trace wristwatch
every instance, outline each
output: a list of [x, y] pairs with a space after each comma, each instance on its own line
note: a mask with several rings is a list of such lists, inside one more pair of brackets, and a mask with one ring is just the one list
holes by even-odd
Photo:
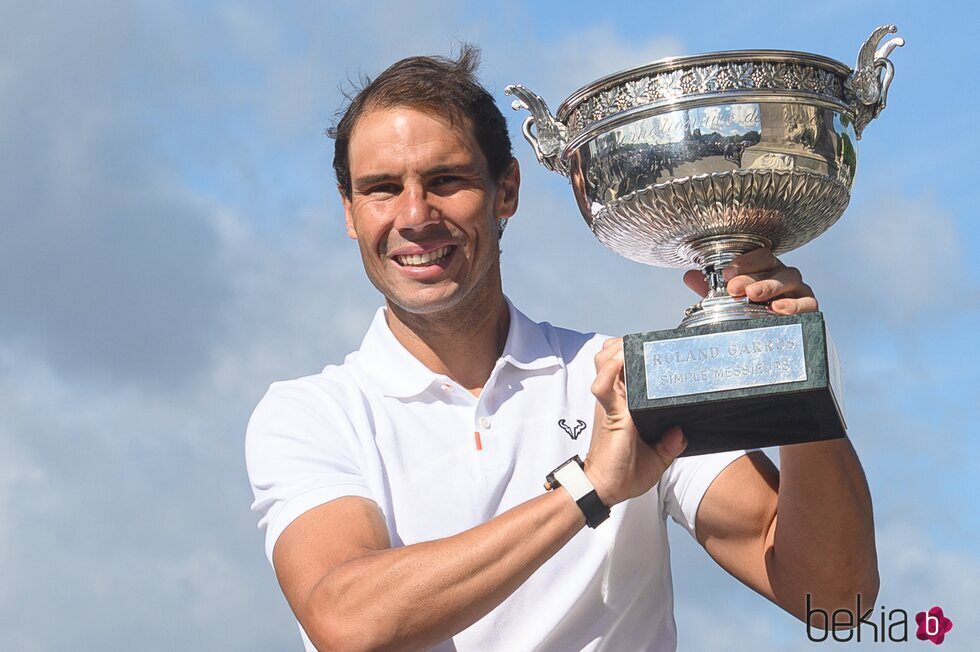
[[564, 487], [571, 496], [583, 513], [586, 519], [586, 524], [591, 528], [595, 528], [610, 516], [610, 508], [602, 503], [593, 485], [584, 471], [584, 463], [577, 454], [558, 467], [547, 476], [544, 486], [546, 490], [551, 491], [559, 487]]

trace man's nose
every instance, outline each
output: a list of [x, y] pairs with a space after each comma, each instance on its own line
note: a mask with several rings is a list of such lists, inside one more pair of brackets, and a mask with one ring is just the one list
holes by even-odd
[[395, 227], [399, 229], [418, 230], [439, 222], [441, 218], [440, 212], [430, 200], [430, 196], [423, 187], [413, 186], [415, 187], [406, 187], [402, 195], [402, 202], [396, 218]]

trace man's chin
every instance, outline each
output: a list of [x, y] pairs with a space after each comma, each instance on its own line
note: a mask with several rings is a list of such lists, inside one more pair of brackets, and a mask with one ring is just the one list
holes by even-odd
[[433, 288], [428, 288], [409, 294], [386, 294], [386, 300], [389, 306], [396, 307], [402, 311], [417, 315], [432, 315], [452, 309], [459, 304], [463, 297], [458, 288], [437, 290]]

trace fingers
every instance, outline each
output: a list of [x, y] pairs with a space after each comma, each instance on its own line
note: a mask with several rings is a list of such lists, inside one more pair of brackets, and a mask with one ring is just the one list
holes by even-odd
[[651, 446], [639, 446], [637, 450], [637, 471], [640, 477], [644, 478], [644, 482], [640, 485], [641, 489], [648, 485], [652, 486], [659, 480], [670, 465], [686, 448], [687, 442], [680, 427], [673, 426], [664, 431], [659, 440]]
[[700, 296], [704, 297], [707, 293], [708, 287], [702, 272], [698, 270], [689, 270], [684, 274], [683, 279], [684, 283], [692, 290]]
[[731, 281], [735, 276], [746, 274], [751, 274], [770, 271], [784, 265], [775, 257], [770, 249], [764, 247], [750, 251], [735, 258], [724, 270], [724, 276], [726, 281]]
[[595, 357], [596, 377], [592, 386], [592, 392], [596, 397], [602, 407], [607, 413], [617, 411], [625, 407], [625, 387], [623, 378], [624, 362], [623, 338], [615, 338], [604, 341], [603, 347]]
[[688, 444], [683, 434], [682, 429], [678, 426], [670, 426], [652, 448], [663, 464], [663, 469], [666, 470], [667, 466], [683, 452]]
[[782, 266], [770, 272], [749, 274], [736, 276], [727, 283], [728, 293], [734, 296], [747, 296], [751, 301], [764, 302], [782, 296], [804, 296], [809, 288], [804, 283], [799, 269]]
[[788, 315], [817, 311], [818, 303], [810, 286], [804, 282], [800, 271], [794, 267], [786, 267], [768, 249], [760, 248], [739, 256], [725, 270], [724, 275], [727, 281], [727, 292], [733, 296], [744, 296], [752, 301], [762, 303], [769, 302], [770, 308], [775, 314]]
[[773, 301], [770, 305], [770, 309], [777, 314], [786, 315], [790, 315], [817, 311], [819, 307], [817, 299], [813, 296], [797, 298], [784, 298]]

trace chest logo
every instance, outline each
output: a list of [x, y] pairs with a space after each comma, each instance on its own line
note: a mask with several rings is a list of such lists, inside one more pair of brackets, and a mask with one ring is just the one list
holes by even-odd
[[567, 424], [565, 419], [560, 419], [558, 422], [558, 426], [570, 436], [572, 440], [577, 440], [578, 436], [583, 432], [587, 424], [581, 420], [576, 420], [576, 424], [573, 428]]

